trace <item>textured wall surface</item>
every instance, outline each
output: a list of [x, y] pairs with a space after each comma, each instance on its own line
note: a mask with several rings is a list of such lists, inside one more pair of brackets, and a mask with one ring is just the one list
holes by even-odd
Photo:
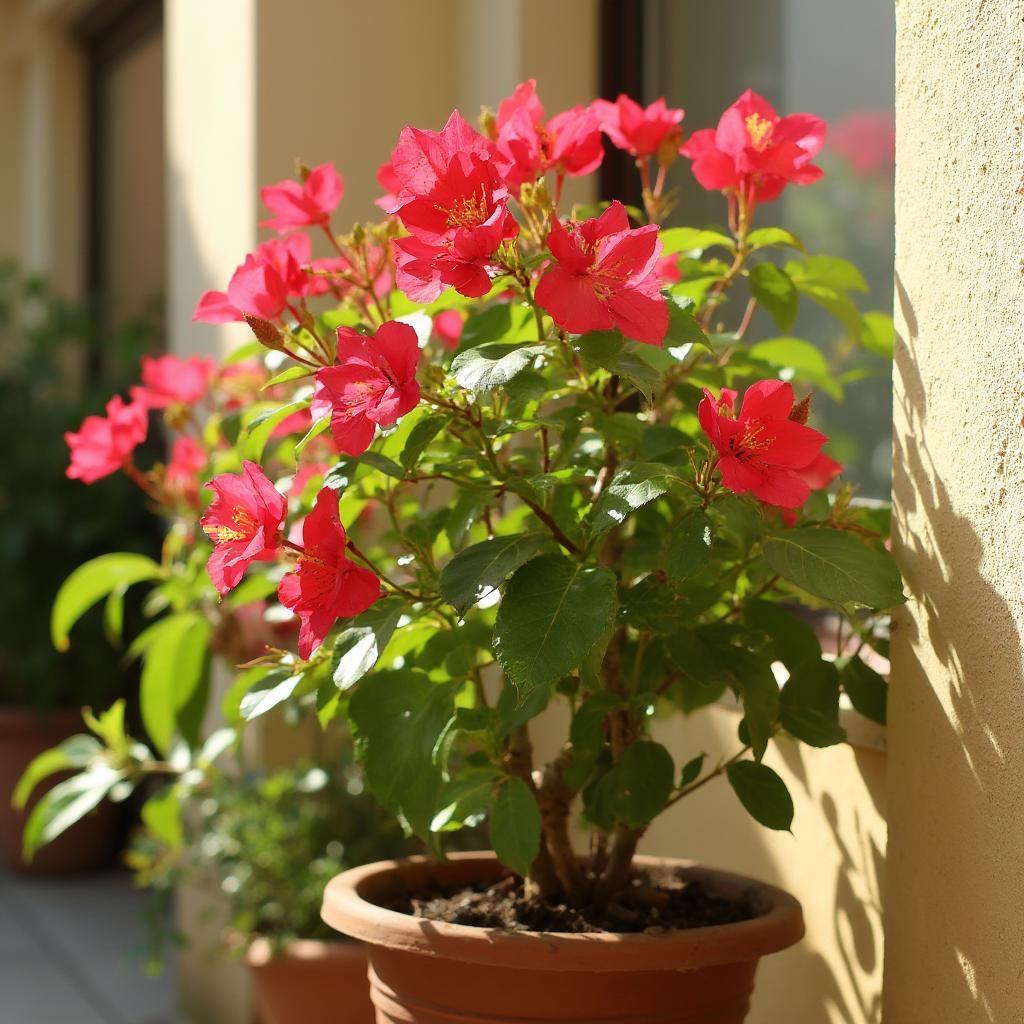
[[1018, 1022], [1024, 1019], [1024, 697], [1022, 542], [1024, 538], [1024, 199], [1021, 195], [1024, 95], [1024, 5], [1018, 0], [897, 0], [897, 75], [896, 290], [897, 342], [894, 441], [897, 546], [911, 597], [894, 635], [889, 727], [889, 850], [886, 903], [885, 1024]]

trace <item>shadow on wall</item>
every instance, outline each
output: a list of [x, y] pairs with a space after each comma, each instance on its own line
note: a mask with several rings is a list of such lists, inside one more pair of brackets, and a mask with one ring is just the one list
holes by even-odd
[[[918, 322], [909, 293], [897, 274], [896, 297], [907, 331], [896, 339], [896, 370], [902, 385], [894, 441], [894, 534], [911, 601], [896, 623], [904, 638], [893, 646], [893, 675], [900, 683], [890, 699], [892, 732], [891, 769], [902, 781], [892, 800], [893, 839], [890, 858], [891, 888], [886, 926], [893, 953], [886, 967], [891, 980], [885, 1003], [894, 1020], [913, 1020], [909, 976], [935, 992], [935, 978], [963, 978], [959, 991], [943, 992], [947, 1020], [1020, 1021], [1020, 924], [1015, 935], [1004, 935], [988, 911], [1021, 903], [1020, 881], [993, 870], [995, 863], [1020, 864], [1024, 834], [1019, 827], [1023, 775], [1018, 752], [1022, 713], [1019, 689], [1006, 683], [1024, 678], [1019, 641], [1020, 625], [1006, 601], [988, 581], [997, 573], [985, 563], [986, 548], [993, 557], [1012, 535], [981, 538], [967, 517], [956, 513], [928, 444], [928, 393], [919, 368], [927, 365], [929, 353], [918, 348]], [[981, 467], [977, 487], [993, 509], [1006, 507], [1007, 489], [1001, 464]], [[963, 409], [963, 423], [930, 424], [931, 431], [985, 430], [984, 396], [979, 396], [979, 410]], [[946, 895], [952, 901], [969, 900], [975, 912], [970, 918], [956, 914], [957, 931], [951, 934]], [[928, 810], [938, 801], [943, 803], [942, 824], [935, 823]], [[947, 832], [951, 820], [958, 821], [958, 835]], [[1009, 422], [1000, 429], [1018, 430], [1018, 422]], [[929, 847], [942, 853], [927, 857]]]

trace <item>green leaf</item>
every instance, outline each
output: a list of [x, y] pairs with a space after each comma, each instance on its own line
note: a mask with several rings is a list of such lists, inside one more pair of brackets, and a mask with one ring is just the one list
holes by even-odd
[[490, 837], [495, 853], [500, 861], [521, 876], [527, 875], [540, 849], [542, 822], [537, 801], [525, 783], [520, 778], [509, 778], [494, 800], [490, 816]]
[[547, 537], [538, 533], [498, 537], [471, 546], [456, 554], [445, 567], [440, 576], [440, 590], [442, 597], [462, 614], [501, 584], [510, 574], [539, 553], [548, 545]]
[[887, 705], [888, 685], [885, 679], [867, 665], [858, 657], [852, 657], [840, 671], [839, 682], [857, 711], [871, 720], [884, 725], [887, 719]]
[[829, 373], [828, 363], [820, 350], [809, 342], [797, 338], [781, 337], [765, 340], [752, 346], [748, 353], [753, 357], [764, 361], [775, 367], [782, 369], [786, 368], [822, 377]]
[[804, 245], [800, 239], [789, 231], [778, 227], [765, 227], [750, 232], [747, 237], [747, 245], [753, 250], [769, 247], [785, 247], [805, 251]]
[[358, 457], [359, 462], [368, 466], [394, 479], [404, 480], [406, 475], [404, 468], [386, 456], [374, 451], [366, 451]]
[[430, 823], [430, 832], [455, 831], [466, 826], [477, 816], [491, 806], [495, 787], [502, 776], [492, 767], [485, 768], [468, 770], [446, 785], [440, 798], [441, 807]]
[[602, 493], [593, 511], [590, 527], [592, 536], [596, 537], [619, 525], [633, 512], [666, 493], [669, 488], [669, 479], [676, 474], [671, 467], [654, 463], [634, 463], [618, 471]]
[[46, 793], [34, 807], [26, 823], [23, 835], [23, 856], [29, 861], [40, 847], [52, 841], [98, 806], [116, 784], [124, 778], [124, 773], [103, 762], [96, 762], [85, 771], [58, 784]]
[[846, 531], [805, 527], [790, 530], [764, 540], [764, 558], [774, 571], [815, 596], [842, 604], [855, 603], [871, 608], [887, 608], [904, 600], [901, 576], [891, 554], [877, 547], [868, 546]]
[[137, 582], [160, 579], [162, 575], [161, 567], [149, 557], [132, 553], [111, 553], [93, 559], [74, 570], [61, 586], [54, 602], [51, 618], [51, 635], [54, 646], [61, 651], [69, 648], [69, 631], [85, 611], [102, 598], [119, 588], [126, 588]]
[[568, 785], [577, 790], [583, 787], [605, 745], [604, 721], [609, 713], [624, 706], [623, 700], [619, 695], [607, 690], [599, 690], [584, 701], [573, 715], [570, 737], [572, 748], [572, 757], [566, 770], [565, 778]]
[[699, 633], [691, 631], [674, 632], [666, 638], [670, 657], [683, 676], [679, 696], [683, 711], [689, 713], [719, 700], [732, 676], [712, 646], [706, 643]]
[[535, 358], [546, 350], [546, 345], [487, 344], [458, 352], [452, 363], [450, 372], [460, 386], [475, 393], [496, 389], [509, 381], [532, 364]]
[[641, 739], [628, 746], [611, 770], [601, 778], [594, 796], [599, 818], [623, 823], [632, 829], [645, 826], [663, 810], [674, 786], [675, 767], [671, 756], [662, 744]]
[[310, 399], [306, 398], [292, 402], [257, 416], [242, 430], [238, 442], [240, 459], [260, 463], [267, 443], [275, 428], [289, 416], [310, 406]]
[[406, 470], [412, 469], [416, 464], [427, 447], [436, 436], [447, 424], [449, 417], [445, 415], [429, 415], [416, 422], [407, 440], [400, 456], [400, 462]]
[[378, 602], [355, 619], [351, 625], [339, 634], [332, 651], [330, 669], [334, 685], [341, 690], [346, 690], [370, 671], [377, 662], [391, 638], [405, 609], [405, 604], [400, 598], [389, 598]]
[[304, 673], [290, 675], [284, 671], [277, 672], [273, 671], [262, 676], [258, 685], [241, 696], [239, 707], [239, 716], [245, 721], [250, 721], [265, 714], [291, 697], [304, 678]]
[[467, 318], [458, 342], [460, 352], [486, 344], [500, 342], [511, 342], [530, 339], [536, 340], [536, 329], [532, 324], [532, 312], [527, 305], [501, 302]]
[[495, 652], [522, 700], [535, 688], [557, 680], [579, 666], [604, 633], [616, 610], [616, 578], [606, 567], [581, 565], [559, 555], [541, 555], [521, 566], [510, 580], [497, 615], [494, 638]]
[[785, 272], [772, 263], [764, 262], [753, 266], [749, 272], [749, 281], [752, 295], [771, 315], [781, 330], [789, 330], [796, 318], [799, 306], [799, 295], [793, 282]]
[[289, 367], [274, 376], [259, 389], [265, 391], [272, 387], [290, 382], [307, 377], [312, 377], [315, 371], [309, 367], [299, 365]]
[[863, 328], [859, 336], [860, 344], [869, 351], [886, 359], [893, 359], [895, 334], [893, 319], [890, 315], [879, 311], [869, 311], [863, 315]]
[[705, 568], [710, 561], [713, 526], [710, 518], [703, 511], [695, 510], [686, 514], [674, 528], [668, 550], [665, 568], [670, 579], [679, 582]]
[[575, 346], [589, 369], [604, 369], [625, 379], [649, 401], [663, 374], [640, 355], [642, 350], [651, 347], [625, 340], [618, 331], [598, 331], [585, 334], [576, 339]]
[[124, 616], [124, 598], [128, 588], [124, 586], [117, 586], [109, 594], [104, 605], [103, 619], [105, 636], [112, 647], [118, 648], [122, 645]]
[[794, 280], [806, 281], [843, 291], [854, 291], [865, 293], [869, 292], [869, 286], [858, 268], [849, 261], [838, 257], [823, 255], [808, 256], [804, 261], [794, 261], [787, 264], [786, 270]]
[[180, 799], [174, 786], [169, 785], [149, 798], [142, 807], [140, 812], [143, 824], [160, 842], [172, 849], [180, 849], [184, 844], [184, 829]]
[[844, 741], [847, 733], [838, 723], [839, 699], [839, 674], [834, 664], [819, 659], [805, 662], [793, 671], [782, 691], [780, 711], [780, 718], [783, 728], [793, 736], [814, 747], [827, 747]]
[[743, 704], [744, 712], [743, 720], [755, 758], [759, 761], [763, 756], [778, 718], [780, 703], [780, 691], [769, 662], [750, 651], [735, 646], [718, 650], [719, 656], [724, 658], [734, 677], [734, 684], [738, 690]]
[[687, 762], [683, 767], [680, 778], [679, 787], [681, 789], [686, 787], [696, 781], [700, 775], [704, 763], [707, 755], [702, 753]]
[[746, 624], [764, 633], [769, 639], [775, 654], [791, 673], [805, 661], [821, 659], [821, 645], [812, 627], [779, 604], [762, 600], [750, 600], [743, 606], [743, 617]]
[[42, 752], [31, 761], [18, 781], [12, 796], [12, 806], [18, 809], [24, 809], [31, 794], [41, 781], [51, 775], [56, 773], [84, 767], [101, 752], [102, 746], [96, 738], [85, 734], [70, 737], [57, 746]]
[[376, 672], [364, 678], [354, 692], [349, 704], [349, 716], [354, 728], [360, 755], [369, 787], [384, 806], [403, 817], [416, 834], [426, 838], [436, 813], [444, 779], [442, 768], [435, 762], [434, 751], [454, 713], [452, 685], [434, 683], [424, 674], [408, 670]]
[[743, 806], [753, 818], [766, 827], [774, 830], [787, 831], [791, 829], [794, 810], [792, 799], [784, 782], [774, 771], [764, 764], [745, 760], [734, 763], [727, 768], [727, 778]]
[[[705, 333], [694, 317], [695, 304], [690, 297], [668, 293], [666, 297], [669, 314], [669, 324], [664, 343], [664, 348], [673, 350], [680, 346], [697, 344], [713, 351], [713, 346]], [[680, 358], [686, 353], [678, 354]]]
[[314, 421], [307, 432], [295, 446], [293, 453], [296, 466], [298, 466], [301, 457], [307, 446], [317, 437], [324, 433], [329, 429], [331, 420], [330, 416], [324, 416], [318, 420]]
[[157, 749], [166, 754], [176, 731], [181, 725], [182, 712], [188, 707], [194, 695], [208, 677], [210, 624], [199, 613], [189, 612], [173, 615], [160, 621], [146, 646], [140, 688], [140, 709], [144, 726]]
[[720, 232], [689, 227], [677, 227], [664, 230], [660, 233], [663, 255], [670, 255], [681, 252], [698, 255], [714, 246], [719, 246], [731, 251], [735, 251], [735, 243], [733, 239]]

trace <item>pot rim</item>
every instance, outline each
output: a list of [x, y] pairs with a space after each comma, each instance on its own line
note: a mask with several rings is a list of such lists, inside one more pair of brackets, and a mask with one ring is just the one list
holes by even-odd
[[315, 960], [330, 960], [334, 961], [360, 959], [365, 961], [366, 953], [363, 943], [342, 938], [330, 941], [317, 939], [299, 938], [288, 941], [280, 952], [275, 953], [272, 943], [264, 936], [258, 936], [250, 943], [245, 955], [245, 961], [249, 967], [261, 967], [273, 961], [292, 960], [310, 961]]
[[640, 856], [634, 859], [637, 866], [675, 868], [691, 878], [706, 881], [725, 896], [746, 896], [765, 911], [749, 921], [659, 933], [609, 933], [515, 932], [427, 920], [377, 906], [369, 897], [386, 889], [393, 875], [405, 875], [409, 885], [439, 875], [459, 884], [505, 872], [493, 853], [452, 853], [446, 863], [421, 856], [374, 863], [345, 871], [329, 881], [324, 893], [322, 917], [331, 927], [374, 946], [452, 960], [522, 969], [598, 971], [679, 970], [754, 960], [794, 944], [805, 934], [801, 906], [794, 897], [780, 889], [737, 874], [707, 868], [688, 860]]

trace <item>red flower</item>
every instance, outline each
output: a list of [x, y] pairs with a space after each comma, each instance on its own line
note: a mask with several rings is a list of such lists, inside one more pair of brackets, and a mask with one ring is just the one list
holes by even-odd
[[645, 108], [626, 95], [620, 94], [615, 102], [599, 99], [593, 102], [592, 107], [600, 121], [600, 126], [614, 145], [638, 158], [657, 156], [660, 163], [669, 164], [677, 157], [682, 139], [681, 123], [684, 116], [683, 109], [667, 107], [664, 98], [659, 98]]
[[830, 147], [848, 161], [855, 173], [861, 176], [875, 176], [891, 178], [894, 172], [895, 154], [895, 127], [892, 112], [866, 110], [852, 113], [835, 126], [831, 136]]
[[386, 212], [390, 212], [395, 208], [397, 201], [397, 194], [401, 187], [401, 183], [390, 161], [380, 164], [376, 174], [376, 180], [384, 190], [383, 194], [374, 200], [374, 204]]
[[598, 218], [565, 226], [555, 217], [547, 242], [557, 263], [546, 271], [536, 289], [536, 300], [563, 329], [575, 333], [616, 328], [629, 338], [645, 343], [661, 344], [669, 325], [667, 306], [660, 292], [656, 266], [661, 247], [656, 224], [632, 230], [623, 205], [616, 201]]
[[510, 166], [503, 175], [509, 186], [517, 190], [525, 182], [533, 181], [552, 168], [561, 177], [567, 174], [575, 176], [589, 174], [599, 166], [603, 158], [603, 148], [597, 115], [590, 109], [578, 105], [544, 122], [544, 108], [536, 94], [535, 80], [531, 79], [517, 87], [513, 94], [499, 104], [496, 122], [498, 132], [493, 149], [499, 158]]
[[303, 551], [299, 554], [296, 569], [283, 577], [279, 585], [278, 600], [300, 617], [299, 655], [307, 660], [321, 645], [337, 619], [356, 616], [372, 605], [382, 595], [379, 580], [372, 571], [356, 565], [345, 556], [347, 537], [339, 518], [337, 492], [324, 487], [318, 494], [313, 509], [304, 521], [302, 529]]
[[225, 473], [218, 476], [205, 485], [215, 493], [215, 498], [200, 521], [201, 528], [215, 545], [207, 563], [207, 570], [218, 592], [223, 596], [239, 583], [249, 565], [256, 561], [271, 561], [275, 558], [282, 539], [281, 531], [287, 508], [286, 498], [279, 493], [257, 464], [244, 460], [242, 474]]
[[292, 296], [306, 295], [313, 279], [302, 269], [310, 263], [310, 239], [305, 234], [294, 234], [282, 239], [272, 239], [259, 245], [234, 272], [226, 292], [210, 291], [203, 293], [193, 314], [193, 321], [217, 323], [243, 320], [246, 315], [272, 321], [280, 317]]
[[433, 326], [434, 332], [446, 348], [453, 350], [458, 347], [464, 324], [464, 320], [461, 314], [456, 310], [450, 309], [438, 312], [433, 318]]
[[277, 217], [260, 222], [260, 226], [267, 227], [282, 233], [307, 226], [328, 225], [332, 213], [341, 200], [344, 190], [343, 180], [332, 162], [312, 168], [303, 184], [288, 179], [260, 189], [260, 197], [264, 205]]
[[133, 451], [146, 437], [148, 426], [147, 406], [136, 400], [126, 405], [119, 396], [115, 396], [106, 404], [106, 417], [93, 415], [87, 416], [77, 432], [67, 432], [64, 436], [70, 451], [70, 463], [66, 471], [66, 476], [90, 484], [117, 471], [130, 461]]
[[151, 408], [164, 408], [172, 404], [193, 405], [204, 397], [216, 373], [216, 365], [213, 359], [191, 355], [186, 360], [169, 354], [154, 358], [146, 356], [141, 357], [141, 371], [142, 385], [131, 390], [132, 398]]
[[414, 329], [406, 324], [390, 320], [379, 327], [374, 337], [368, 338], [347, 327], [337, 328], [339, 364], [317, 371], [312, 406], [314, 419], [330, 414], [332, 434], [340, 451], [353, 455], [363, 454], [372, 442], [377, 426], [390, 426], [419, 403], [420, 389], [415, 377], [419, 354], [418, 340]]
[[693, 172], [699, 183], [708, 190], [721, 190], [733, 195], [741, 195], [750, 206], [777, 198], [787, 183], [805, 185], [818, 180], [824, 172], [810, 162], [823, 145], [827, 128], [825, 122], [813, 115], [801, 113], [780, 118], [772, 106], [762, 97], [748, 89], [723, 113], [716, 130], [706, 129], [693, 133], [680, 152], [693, 160]]
[[660, 257], [655, 264], [655, 272], [659, 280], [663, 285], [667, 285], [680, 282], [682, 279], [682, 275], [679, 265], [679, 253], [673, 253], [666, 256]]
[[806, 482], [812, 491], [826, 489], [843, 471], [844, 465], [820, 451], [809, 464], [796, 471], [798, 476]]
[[170, 456], [165, 469], [164, 480], [168, 489], [187, 505], [195, 508], [199, 508], [199, 475], [205, 469], [208, 459], [206, 450], [188, 435], [179, 435], [173, 443]]
[[430, 302], [449, 285], [468, 297], [479, 297], [490, 291], [490, 273], [498, 271], [491, 258], [504, 240], [515, 237], [519, 228], [507, 208], [508, 191], [500, 170], [491, 157], [487, 141], [454, 112], [441, 133], [404, 128], [391, 159], [393, 179], [398, 188], [393, 210], [412, 236], [394, 241], [397, 286], [414, 301]]
[[812, 489], [799, 473], [816, 459], [826, 438], [818, 432], [788, 418], [793, 406], [793, 389], [789, 383], [776, 380], [763, 380], [748, 388], [738, 415], [734, 411], [736, 392], [723, 388], [717, 401], [706, 388], [698, 409], [700, 425], [718, 452], [722, 481], [727, 488], [738, 494], [751, 493], [765, 503], [784, 508], [797, 508], [806, 501]]

